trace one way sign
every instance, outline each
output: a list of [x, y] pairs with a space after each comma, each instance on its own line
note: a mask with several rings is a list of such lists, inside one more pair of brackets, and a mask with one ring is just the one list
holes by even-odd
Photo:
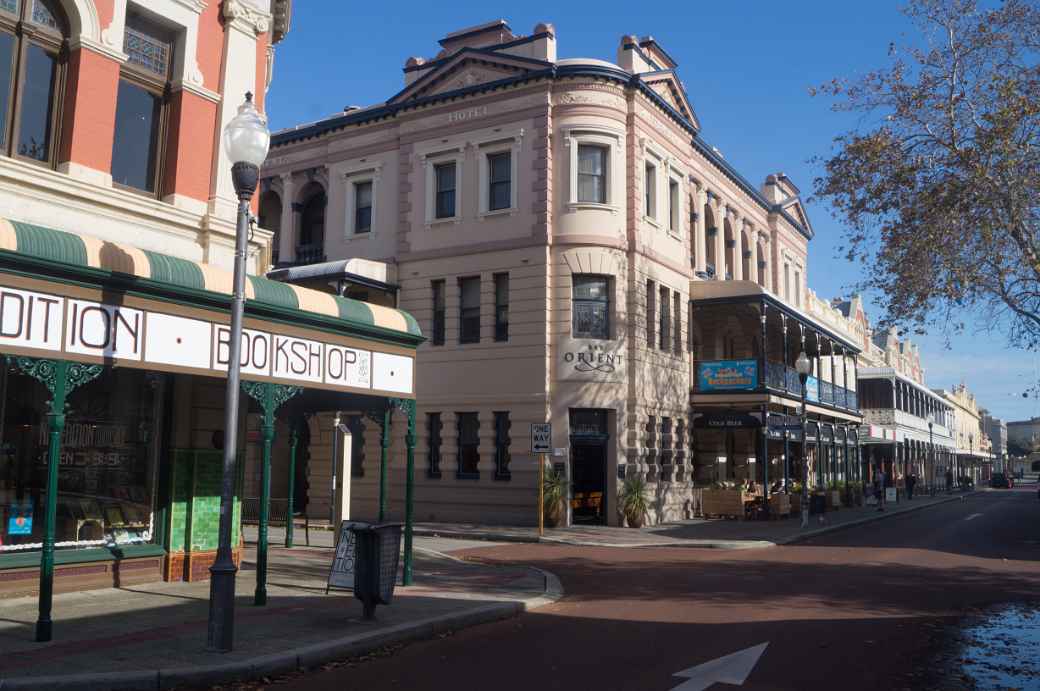
[[533, 454], [547, 454], [552, 452], [551, 443], [552, 438], [551, 429], [551, 423], [532, 423], [531, 428], [531, 445]]

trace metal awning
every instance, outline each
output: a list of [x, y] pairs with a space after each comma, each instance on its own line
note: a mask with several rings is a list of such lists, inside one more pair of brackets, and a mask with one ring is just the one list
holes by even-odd
[[[227, 367], [227, 335], [233, 274], [217, 267], [80, 234], [0, 219], [0, 353], [108, 364], [134, 368], [225, 377]], [[417, 321], [406, 312], [254, 276], [247, 276], [242, 378], [371, 395], [414, 396], [414, 350], [423, 340]]]

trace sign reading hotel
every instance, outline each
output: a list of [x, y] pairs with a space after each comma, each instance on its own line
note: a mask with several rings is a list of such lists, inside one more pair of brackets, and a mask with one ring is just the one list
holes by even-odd
[[[0, 346], [53, 352], [55, 357], [93, 356], [125, 366], [146, 369], [150, 366], [206, 370], [225, 375], [229, 364], [230, 327], [210, 321], [5, 287], [0, 287]], [[243, 378], [285, 380], [332, 389], [412, 393], [414, 358], [353, 348], [331, 343], [244, 328], [240, 362]]]
[[702, 392], [719, 391], [752, 391], [757, 389], [758, 385], [757, 369], [758, 365], [757, 360], [722, 360], [698, 363], [698, 390]]

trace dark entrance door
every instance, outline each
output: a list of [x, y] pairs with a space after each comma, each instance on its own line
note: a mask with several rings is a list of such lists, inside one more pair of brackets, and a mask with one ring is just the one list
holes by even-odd
[[607, 487], [607, 410], [571, 410], [570, 415], [571, 443], [572, 517], [574, 524], [606, 524], [609, 506]]

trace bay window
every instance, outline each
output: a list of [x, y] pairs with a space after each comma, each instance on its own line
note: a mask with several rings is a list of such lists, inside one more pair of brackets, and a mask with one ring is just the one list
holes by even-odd
[[610, 333], [611, 307], [609, 278], [603, 276], [583, 275], [573, 275], [572, 280], [572, 338], [581, 338], [607, 340], [611, 338]]

